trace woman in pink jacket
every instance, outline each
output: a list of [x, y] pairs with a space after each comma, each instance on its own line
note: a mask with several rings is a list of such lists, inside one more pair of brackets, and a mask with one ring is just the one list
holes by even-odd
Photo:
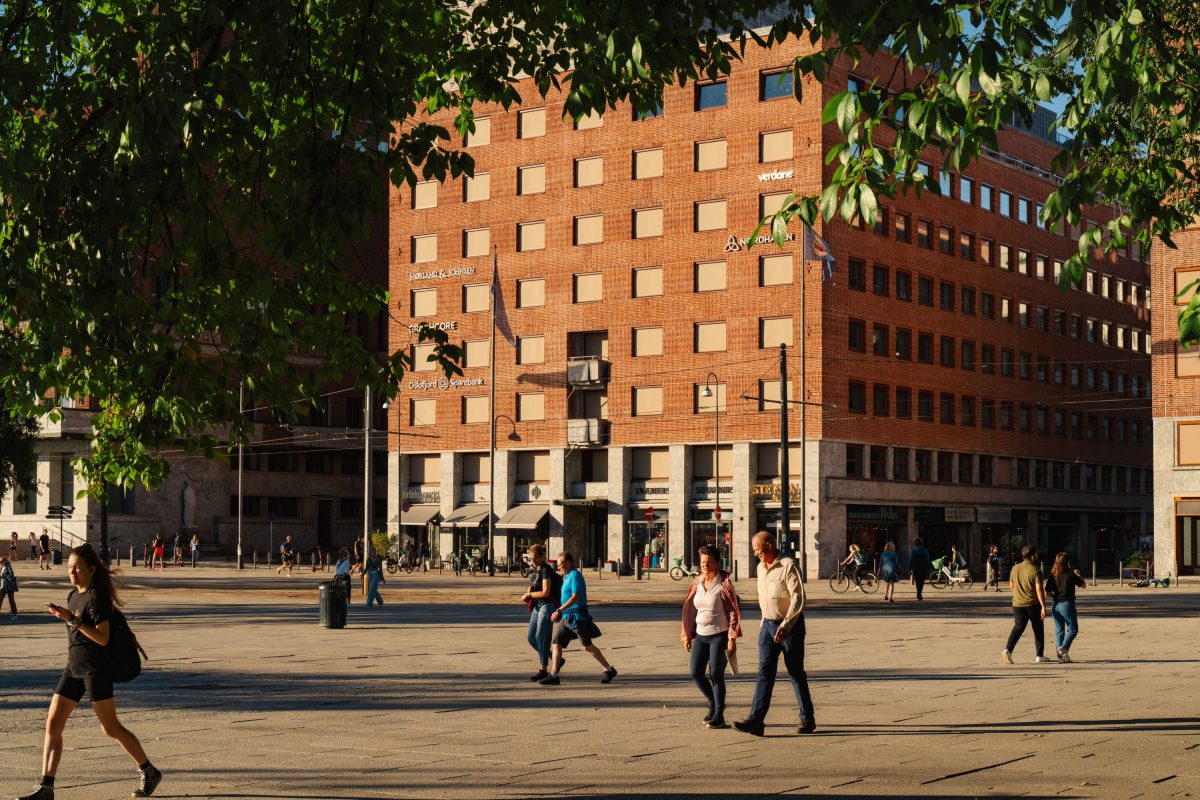
[[707, 545], [699, 549], [700, 569], [701, 573], [692, 584], [683, 605], [682, 642], [691, 655], [691, 676], [709, 702], [709, 711], [702, 721], [710, 729], [728, 727], [724, 719], [725, 691], [724, 673], [729, 657], [735, 653], [735, 639], [741, 636], [739, 602], [728, 573], [720, 569], [719, 551], [715, 547]]

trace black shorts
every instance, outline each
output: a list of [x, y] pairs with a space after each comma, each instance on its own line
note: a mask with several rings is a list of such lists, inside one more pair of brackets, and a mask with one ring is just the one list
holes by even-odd
[[560, 620], [554, 624], [552, 632], [552, 642], [565, 649], [574, 639], [579, 639], [583, 646], [587, 647], [592, 644], [591, 625], [581, 624], [578, 629], [573, 629]]
[[89, 696], [92, 702], [111, 700], [114, 696], [114, 683], [110, 673], [97, 673], [80, 677], [73, 676], [68, 670], [64, 670], [54, 694], [61, 695], [77, 703], [81, 700], [85, 693]]

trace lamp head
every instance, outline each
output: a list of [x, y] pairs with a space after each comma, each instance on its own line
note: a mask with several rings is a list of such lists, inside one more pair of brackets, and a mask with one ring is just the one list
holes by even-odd
[[701, 397], [706, 398], [710, 398], [714, 395], [710, 386], [706, 384], [702, 390]]

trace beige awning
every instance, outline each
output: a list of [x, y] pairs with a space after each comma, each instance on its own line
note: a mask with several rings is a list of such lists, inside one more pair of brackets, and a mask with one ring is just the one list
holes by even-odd
[[541, 520], [549, 513], [549, 506], [542, 504], [523, 504], [516, 506], [503, 515], [497, 524], [497, 528], [505, 528], [531, 530], [536, 529]]
[[485, 503], [465, 504], [455, 509], [441, 524], [446, 527], [471, 527], [479, 524], [487, 518], [490, 512], [489, 505]]
[[425, 526], [436, 518], [440, 512], [440, 506], [435, 504], [415, 504], [410, 507], [408, 511], [401, 512], [400, 517], [400, 525]]

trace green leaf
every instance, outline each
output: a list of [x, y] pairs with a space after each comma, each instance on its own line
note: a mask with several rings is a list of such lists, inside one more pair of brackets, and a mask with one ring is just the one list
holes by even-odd
[[1038, 75], [1035, 82], [1035, 93], [1039, 100], [1047, 103], [1051, 98], [1051, 90], [1049, 78], [1044, 73]]
[[857, 120], [858, 114], [858, 104], [856, 96], [852, 93], [848, 92], [843, 95], [837, 109], [837, 119], [838, 127], [844, 135], [848, 135]]
[[870, 185], [862, 184], [859, 188], [859, 207], [864, 223], [869, 227], [874, 225], [878, 217], [878, 205], [876, 196]]

